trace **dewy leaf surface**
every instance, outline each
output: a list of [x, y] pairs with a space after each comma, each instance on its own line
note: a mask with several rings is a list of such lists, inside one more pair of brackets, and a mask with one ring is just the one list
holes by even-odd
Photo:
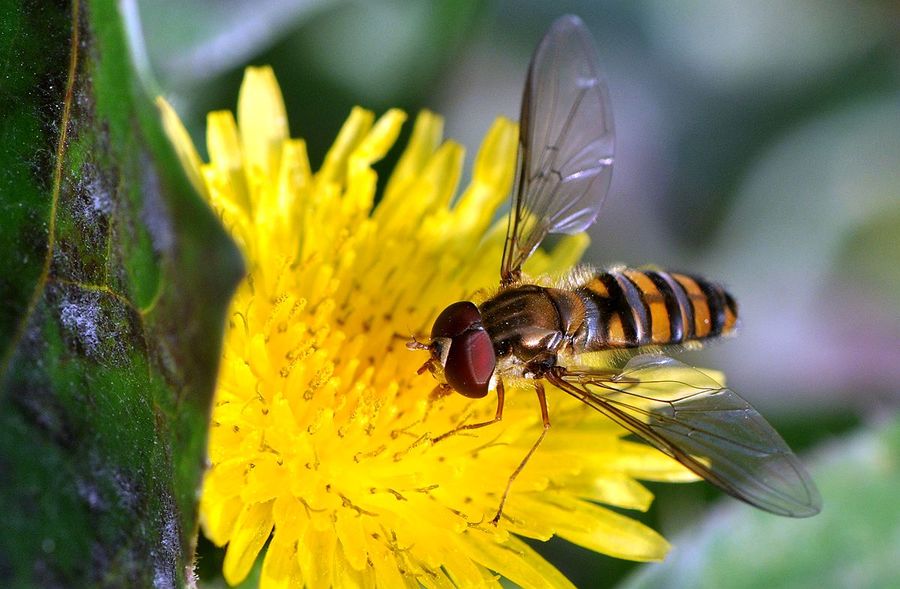
[[227, 301], [241, 273], [240, 256], [207, 208], [193, 192], [161, 131], [156, 110], [139, 83], [131, 63], [117, 1], [4, 2], [0, 8], [0, 296], [0, 548], [0, 586], [182, 586], [188, 580], [197, 525], [196, 498], [204, 462], [206, 428]]

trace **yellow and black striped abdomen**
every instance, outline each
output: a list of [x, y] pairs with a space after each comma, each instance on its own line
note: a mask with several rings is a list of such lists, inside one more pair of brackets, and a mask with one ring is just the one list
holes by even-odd
[[586, 310], [583, 331], [579, 340], [584, 352], [616, 348], [675, 344], [718, 337], [733, 332], [737, 319], [737, 307], [733, 298], [719, 285], [698, 277], [679, 273], [625, 269], [620, 271], [598, 273], [575, 291], [585, 304]]

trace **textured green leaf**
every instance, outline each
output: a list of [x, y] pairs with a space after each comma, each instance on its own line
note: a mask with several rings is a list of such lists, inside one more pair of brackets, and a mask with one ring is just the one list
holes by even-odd
[[804, 521], [779, 518], [736, 504], [731, 504], [713, 512], [706, 520], [672, 540], [674, 548], [664, 563], [647, 566], [622, 586], [629, 589], [671, 588], [846, 587], [900, 587], [900, 568], [896, 565], [900, 550], [900, 510], [897, 503], [897, 490], [900, 486], [900, 420], [896, 419], [875, 431], [866, 431], [837, 443], [811, 470], [823, 496], [823, 512]]
[[0, 14], [0, 230], [0, 490], [0, 586], [179, 586], [188, 580], [197, 525], [197, 490], [203, 467], [207, 421], [228, 298], [242, 270], [238, 253], [206, 206], [193, 193], [161, 130], [156, 110], [134, 75], [117, 1], [3, 2]]

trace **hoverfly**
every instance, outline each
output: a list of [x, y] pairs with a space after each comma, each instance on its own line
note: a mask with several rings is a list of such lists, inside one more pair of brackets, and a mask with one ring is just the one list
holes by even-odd
[[469, 398], [484, 398], [494, 384], [498, 402], [495, 417], [485, 422], [465, 424], [440, 437], [500, 422], [504, 404], [504, 379], [528, 379], [534, 385], [545, 427], [509, 480], [493, 523], [498, 522], [512, 485], [551, 427], [545, 395], [545, 383], [582, 401], [734, 497], [766, 511], [783, 516], [806, 517], [819, 513], [821, 500], [809, 475], [778, 433], [745, 400], [704, 373], [657, 352], [636, 354], [620, 371], [601, 370], [578, 362], [585, 353], [629, 349], [639, 352], [689, 345], [732, 333], [737, 323], [737, 306], [730, 294], [714, 282], [681, 273], [631, 269], [595, 271], [581, 267], [554, 289], [524, 279], [520, 268], [548, 234], [575, 234], [593, 225], [609, 188], [613, 161], [613, 126], [608, 91], [600, 76], [592, 38], [578, 16], [564, 16], [554, 23], [532, 56], [522, 99], [517, 173], [501, 265], [499, 291], [479, 305], [464, 300], [447, 306], [434, 322], [429, 343], [410, 340], [408, 348], [430, 351], [430, 357], [419, 371], [431, 370], [443, 391], [453, 390]]

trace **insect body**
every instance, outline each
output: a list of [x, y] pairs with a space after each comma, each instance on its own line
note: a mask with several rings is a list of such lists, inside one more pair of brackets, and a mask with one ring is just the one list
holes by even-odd
[[596, 273], [582, 284], [572, 289], [547, 288], [531, 285], [508, 288], [481, 305], [482, 321], [500, 355], [512, 352], [519, 358], [528, 361], [529, 350], [543, 348], [555, 354], [564, 349], [574, 354], [653, 345], [662, 346], [712, 338], [731, 333], [736, 323], [737, 311], [733, 298], [719, 286], [700, 278], [677, 273], [629, 270]]
[[613, 126], [607, 91], [600, 78], [591, 37], [577, 16], [565, 16], [556, 21], [535, 51], [528, 73], [522, 104], [517, 177], [501, 265], [499, 292], [478, 305], [469, 301], [453, 302], [434, 321], [429, 344], [411, 341], [408, 347], [431, 352], [421, 372], [429, 368], [443, 387], [473, 398], [484, 398], [494, 384], [499, 399], [494, 419], [460, 426], [437, 440], [460, 431], [484, 427], [503, 419], [504, 379], [525, 378], [533, 381], [545, 428], [509, 480], [493, 523], [498, 522], [512, 484], [551, 427], [544, 387], [545, 383], [579, 399], [737, 498], [780, 516], [807, 517], [820, 510], [819, 494], [809, 475], [776, 431], [743, 399], [702, 372], [656, 352], [636, 355], [620, 370], [600, 369], [579, 361], [585, 353], [628, 348], [660, 350], [675, 345], [701, 341], [732, 333], [737, 321], [737, 307], [731, 295], [715, 283], [687, 274], [629, 269], [601, 272], [579, 269], [559, 288], [539, 285], [522, 278], [521, 266], [549, 233], [580, 233], [594, 222], [608, 190], [613, 160]]

